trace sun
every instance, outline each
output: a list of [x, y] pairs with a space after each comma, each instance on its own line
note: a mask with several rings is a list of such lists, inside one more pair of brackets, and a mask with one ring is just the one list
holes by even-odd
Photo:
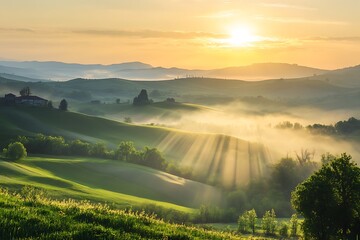
[[244, 26], [238, 26], [236, 27], [232, 27], [229, 31], [229, 36], [225, 41], [228, 45], [236, 47], [242, 47], [251, 46], [254, 42], [259, 41], [259, 37], [254, 34], [251, 28]]

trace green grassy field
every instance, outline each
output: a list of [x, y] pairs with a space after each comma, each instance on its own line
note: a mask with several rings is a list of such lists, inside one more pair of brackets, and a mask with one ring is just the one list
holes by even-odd
[[112, 160], [108, 160], [85, 158], [61, 157], [53, 157], [40, 156], [36, 157], [29, 157], [21, 161], [15, 162], [0, 161], [0, 184], [12, 188], [18, 188], [24, 185], [31, 185], [49, 190], [56, 196], [60, 198], [64, 198], [68, 197], [80, 199], [88, 199], [94, 201], [110, 202], [119, 205], [126, 206], [144, 204], [155, 204], [165, 207], [187, 212], [191, 212], [193, 208], [197, 208], [202, 204], [221, 204], [221, 192], [215, 188], [207, 185], [185, 179], [146, 167]]
[[244, 239], [237, 235], [211, 230], [176, 224], [171, 224], [148, 216], [142, 213], [127, 212], [112, 209], [107, 206], [74, 201], [60, 201], [52, 200], [46, 197], [39, 196], [39, 192], [29, 189], [15, 195], [0, 188], [0, 238], [5, 239], [71, 239], [179, 239]]
[[217, 134], [207, 134], [195, 133], [160, 127], [129, 124], [72, 112], [64, 112], [53, 109], [13, 106], [15, 107], [0, 107], [0, 142], [3, 147], [10, 139], [20, 135], [30, 136], [39, 133], [50, 135], [58, 135], [73, 139], [79, 139], [92, 142], [103, 142], [114, 149], [122, 141], [133, 141], [137, 147], [141, 148], [145, 146], [156, 147], [162, 152], [167, 160], [178, 161], [181, 165], [190, 167], [194, 173], [208, 177], [209, 182], [216, 182], [228, 187], [242, 185], [254, 177], [261, 176], [267, 172], [269, 159], [268, 152], [262, 145], [245, 141], [234, 137]]
[[[206, 224], [199, 224], [199, 227], [200, 226], [218, 231], [236, 232], [238, 229], [238, 223], [210, 223]], [[282, 224], [286, 224], [290, 227], [290, 218], [276, 218], [277, 224], [277, 228], [276, 233], [278, 238], [283, 239], [289, 239], [280, 237], [278, 233], [279, 229]], [[257, 218], [255, 228], [256, 233], [255, 236], [260, 236], [264, 236], [264, 232], [262, 228], [262, 220], [261, 218]], [[301, 223], [303, 222], [303, 219], [299, 219], [299, 225], [298, 223], [297, 234], [299, 238], [303, 235], [301, 227]], [[242, 237], [243, 236], [250, 237], [248, 238], [254, 237], [252, 234], [248, 233], [249, 234], [242, 234]], [[299, 239], [297, 238], [289, 238], [292, 239]]]

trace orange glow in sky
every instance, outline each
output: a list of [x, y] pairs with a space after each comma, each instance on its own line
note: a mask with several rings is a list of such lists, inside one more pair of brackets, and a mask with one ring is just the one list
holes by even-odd
[[285, 62], [329, 69], [360, 64], [360, 16], [358, 12], [360, 8], [360, 1], [356, 0], [331, 1], [325, 0], [300, 0], [296, 1], [282, 0], [166, 0], [121, 0], [54, 1], [40, 0], [13, 0], [2, 2], [0, 10], [0, 59], [77, 62], [82, 63], [101, 63], [106, 64], [131, 61], [141, 61], [157, 66], [195, 68], [213, 68], [244, 65], [261, 62]]

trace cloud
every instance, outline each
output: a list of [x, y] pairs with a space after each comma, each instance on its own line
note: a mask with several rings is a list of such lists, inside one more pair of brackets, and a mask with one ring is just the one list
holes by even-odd
[[322, 20], [313, 19], [297, 18], [289, 18], [273, 17], [259, 16], [254, 17], [259, 20], [268, 21], [278, 22], [283, 23], [291, 23], [308, 24], [327, 25], [346, 25], [350, 24], [348, 22], [340, 21]]
[[229, 18], [234, 16], [235, 15], [234, 11], [220, 11], [222, 12], [218, 12], [207, 15], [197, 16], [200, 18], [212, 18], [216, 19], [223, 18]]
[[260, 5], [264, 7], [275, 8], [293, 9], [301, 10], [314, 11], [318, 9], [310, 7], [295, 5], [286, 4], [282, 3], [260, 3]]
[[104, 30], [91, 29], [87, 30], [77, 30], [72, 32], [78, 34], [94, 35], [103, 36], [122, 37], [145, 38], [156, 38], [179, 39], [187, 39], [208, 38], [223, 38], [227, 36], [225, 34], [221, 34], [205, 32], [194, 32], [172, 31], [164, 31], [146, 30], [138, 31], [116, 30]]
[[318, 41], [349, 41], [356, 42], [360, 41], [360, 36], [349, 36], [347, 37], [314, 37], [305, 39], [305, 40]]
[[31, 33], [36, 32], [32, 29], [24, 28], [1, 28], [0, 26], [0, 31], [3, 32], [20, 32], [25, 33], [23, 32]]

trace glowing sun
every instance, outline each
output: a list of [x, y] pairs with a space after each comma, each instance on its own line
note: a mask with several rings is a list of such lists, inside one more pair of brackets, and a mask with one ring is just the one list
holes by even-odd
[[259, 37], [253, 34], [252, 30], [250, 28], [242, 26], [243, 27], [237, 26], [239, 27], [234, 27], [229, 30], [229, 36], [225, 41], [228, 45], [232, 46], [237, 47], [251, 46], [253, 42], [259, 41]]

